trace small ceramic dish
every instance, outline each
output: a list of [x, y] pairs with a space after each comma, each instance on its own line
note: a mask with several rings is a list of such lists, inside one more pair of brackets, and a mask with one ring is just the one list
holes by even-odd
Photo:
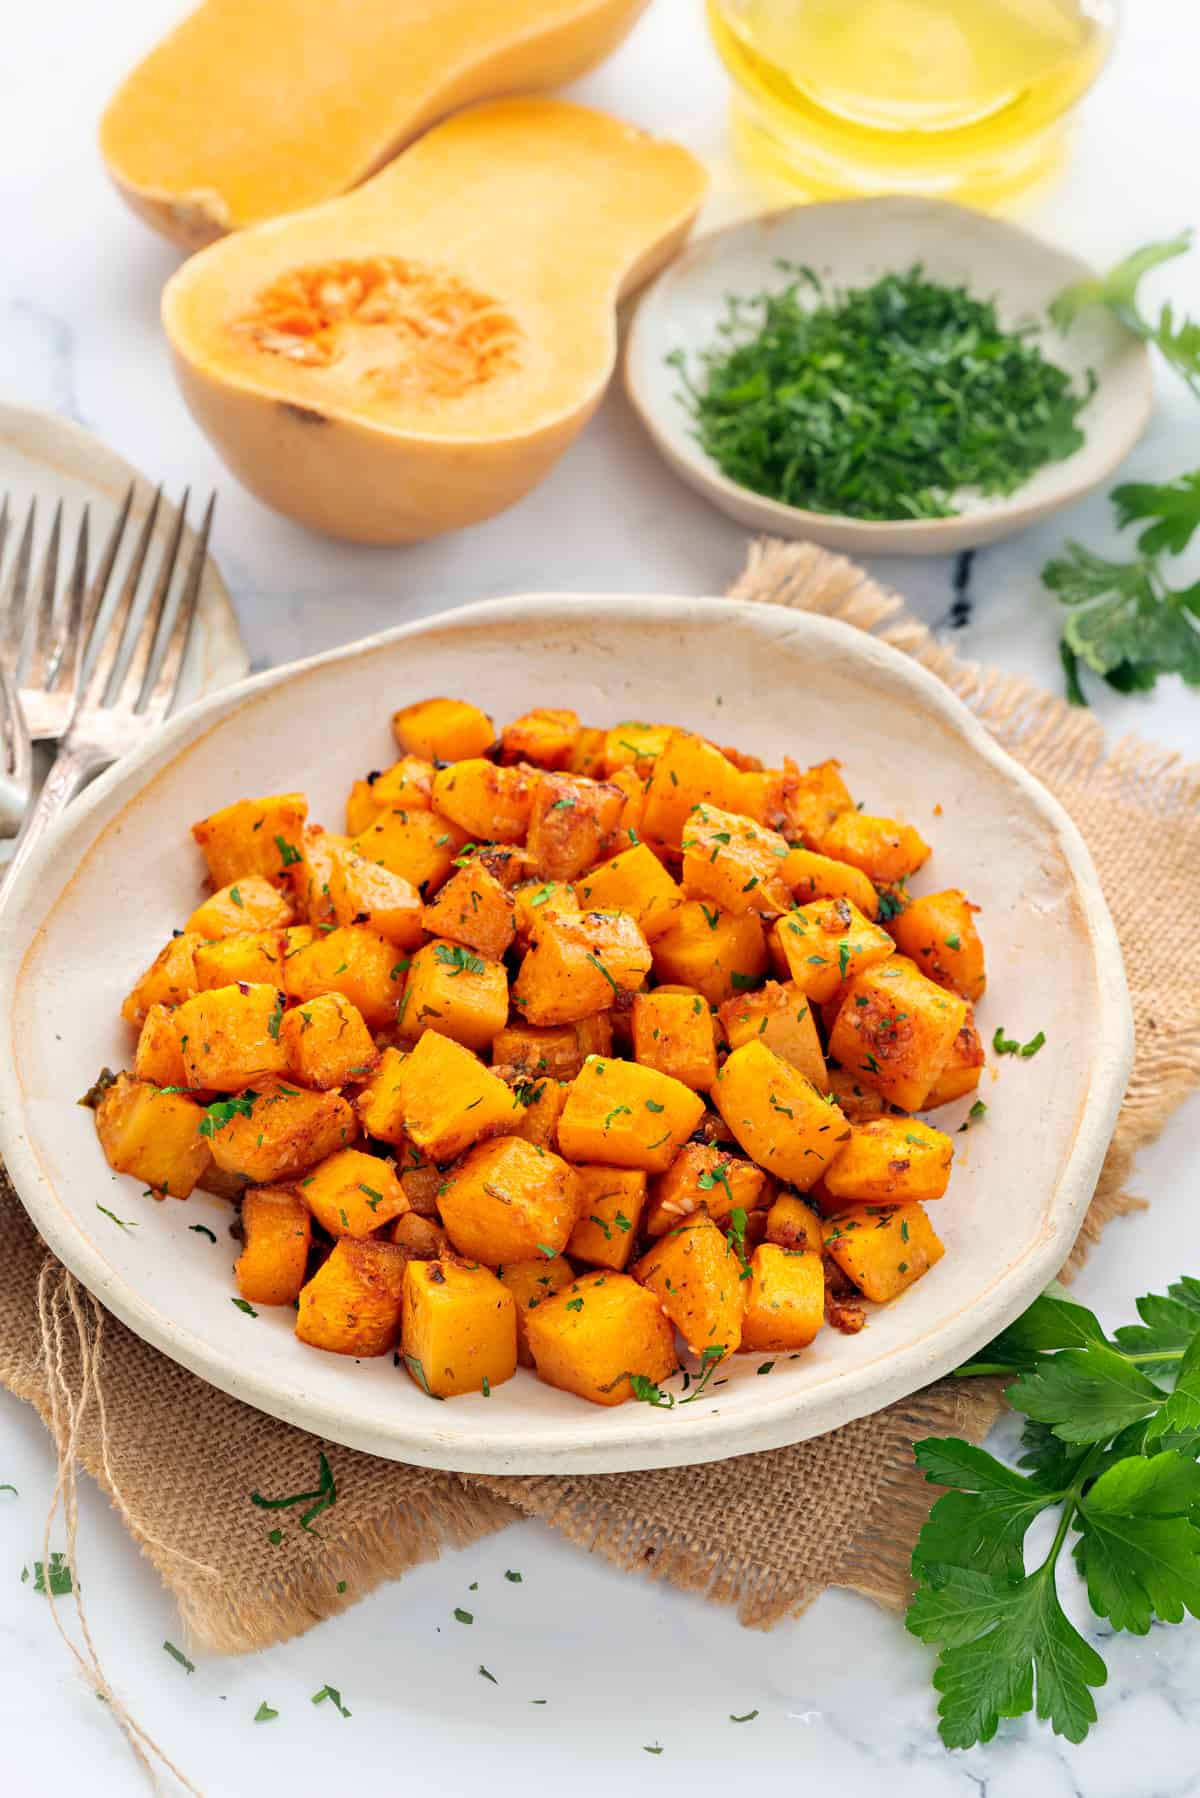
[[[715, 599], [546, 596], [473, 605], [259, 677], [199, 703], [94, 784], [4, 894], [0, 928], [0, 1010], [9, 1038], [0, 1060], [0, 1154], [36, 1226], [53, 1251], [131, 1329], [205, 1379], [273, 1415], [380, 1456], [459, 1470], [516, 1473], [623, 1470], [699, 1462], [795, 1442], [897, 1400], [954, 1367], [1010, 1321], [1061, 1268], [1090, 1198], [1128, 1077], [1133, 1032], [1119, 948], [1087, 850], [1067, 816], [932, 674], [863, 633], [817, 616]], [[337, 825], [351, 779], [395, 754], [388, 721], [397, 705], [442, 692], [468, 694], [502, 721], [552, 697], [598, 725], [635, 717], [676, 719], [765, 758], [841, 756], [850, 788], [874, 810], [910, 816], [934, 845], [933, 882], [964, 887], [982, 906], [991, 977], [979, 1024], [988, 1041], [999, 1023], [1023, 1041], [1045, 1029], [1040, 1056], [985, 1075], [986, 1123], [954, 1137], [959, 1163], [948, 1197], [935, 1208], [945, 1259], [857, 1337], [824, 1330], [809, 1350], [758, 1378], [761, 1356], [736, 1357], [700, 1401], [667, 1411], [634, 1402], [603, 1410], [543, 1384], [525, 1370], [490, 1394], [431, 1403], [389, 1356], [357, 1363], [298, 1344], [291, 1307], [247, 1315], [234, 1304], [229, 1207], [209, 1196], [156, 1203], [105, 1165], [89, 1113], [74, 1103], [102, 1066], [128, 1066], [134, 1044], [117, 1008], [139, 971], [198, 901], [204, 868], [187, 826], [237, 796], [299, 787], [308, 793], [313, 817]], [[956, 1132], [968, 1100], [937, 1113], [940, 1126]]]
[[[684, 480], [739, 523], [780, 537], [805, 538], [855, 556], [938, 555], [996, 542], [1086, 494], [1110, 476], [1145, 430], [1153, 401], [1150, 352], [1099, 308], [1083, 315], [1067, 336], [1057, 332], [1046, 317], [1048, 305], [1067, 284], [1095, 273], [1085, 263], [1008, 222], [942, 201], [897, 196], [808, 205], [751, 219], [699, 239], [656, 280], [639, 302], [627, 342], [624, 371], [628, 395], [661, 454]], [[779, 261], [809, 266], [832, 288], [858, 287], [919, 262], [937, 280], [967, 286], [976, 297], [994, 299], [1005, 327], [1044, 320], [1044, 352], [1072, 375], [1078, 387], [1093, 370], [1099, 386], [1080, 418], [1086, 441], [1070, 458], [1044, 468], [1014, 494], [998, 499], [963, 493], [961, 513], [948, 518], [877, 522], [805, 510], [759, 495], [727, 478], [699, 445], [670, 353], [683, 350], [690, 372], [699, 373], [701, 353], [719, 341], [717, 330], [730, 296], [748, 297], [784, 284]]]

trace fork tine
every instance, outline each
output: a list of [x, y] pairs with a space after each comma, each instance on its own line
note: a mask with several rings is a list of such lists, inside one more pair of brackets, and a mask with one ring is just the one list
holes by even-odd
[[90, 506], [85, 505], [78, 530], [74, 560], [66, 588], [53, 655], [45, 679], [46, 691], [61, 695], [77, 687], [81, 653], [82, 616], [87, 595], [87, 568], [89, 552]]
[[149, 508], [122, 586], [121, 592], [87, 683], [84, 700], [89, 705], [102, 705], [121, 654], [150, 542], [157, 518], [162, 492], [161, 486], [156, 490]]
[[36, 517], [37, 502], [35, 497], [30, 503], [14, 566], [5, 585], [3, 598], [0, 602], [0, 657], [15, 674], [21, 657], [24, 635], [26, 610]]
[[137, 710], [148, 680], [155, 645], [165, 613], [184, 525], [190, 490], [186, 489], [176, 512], [174, 527], [162, 556], [150, 599], [144, 612], [136, 643], [115, 702]]
[[53, 648], [55, 607], [58, 585], [58, 562], [61, 540], [63, 505], [61, 498], [56, 505], [49, 538], [36, 587], [37, 595], [32, 613], [27, 625], [27, 634], [30, 640], [28, 669], [26, 681], [30, 687], [47, 685], [47, 668]]
[[175, 699], [185, 660], [201, 589], [217, 495], [212, 491], [191, 554], [179, 600], [156, 680], [146, 700], [146, 707], [155, 709], [165, 716]]
[[135, 482], [131, 481], [102, 551], [96, 571], [86, 593], [76, 645], [76, 676], [77, 684], [82, 675], [91, 638], [112, 577], [113, 570], [124, 536], [135, 494]]

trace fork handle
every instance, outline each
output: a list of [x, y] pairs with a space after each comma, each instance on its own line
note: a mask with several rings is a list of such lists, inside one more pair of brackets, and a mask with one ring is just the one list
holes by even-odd
[[87, 746], [61, 747], [34, 804], [28, 810], [5, 873], [6, 881], [11, 884], [21, 866], [87, 780], [110, 764], [113, 758]]

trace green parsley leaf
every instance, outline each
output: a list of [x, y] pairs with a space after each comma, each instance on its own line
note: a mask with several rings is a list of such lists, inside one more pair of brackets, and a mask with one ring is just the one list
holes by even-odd
[[315, 1706], [319, 1705], [328, 1700], [340, 1714], [344, 1718], [349, 1718], [351, 1714], [350, 1710], [344, 1706], [341, 1691], [327, 1684], [313, 1695], [310, 1702]]
[[513, 1570], [506, 1570], [504, 1574], [504, 1578], [511, 1583], [522, 1583], [522, 1576], [520, 1572]]
[[123, 1220], [112, 1211], [97, 1202], [96, 1209], [116, 1224], [125, 1232], [129, 1232], [138, 1227], [138, 1223]]
[[273, 1720], [278, 1717], [279, 1713], [277, 1709], [271, 1707], [266, 1701], [262, 1701], [254, 1715], [253, 1722], [258, 1723]]
[[164, 1650], [178, 1663], [182, 1666], [189, 1675], [195, 1671], [195, 1665], [181, 1650], [168, 1640], [164, 1640], [162, 1645]]
[[239, 1096], [213, 1102], [206, 1107], [198, 1128], [198, 1135], [210, 1139], [239, 1116], [252, 1118], [254, 1103], [259, 1095], [253, 1090], [247, 1089]]
[[414, 1379], [428, 1397], [443, 1403], [442, 1395], [433, 1392], [430, 1385], [422, 1361], [416, 1356], [406, 1352], [403, 1356], [404, 1361]]
[[434, 947], [434, 959], [451, 968], [451, 977], [456, 977], [464, 972], [476, 974], [485, 972], [485, 963], [482, 958], [470, 952], [461, 945], [448, 945], [444, 943], [437, 943]]
[[[52, 1597], [68, 1596], [73, 1590], [73, 1579], [70, 1567], [62, 1551], [51, 1551], [48, 1569], [41, 1560], [35, 1561], [33, 1589], [34, 1593], [48, 1593]], [[23, 1571], [22, 1579], [28, 1578]]]
[[202, 1224], [195, 1224], [188, 1227], [191, 1232], [203, 1234], [208, 1237], [213, 1244], [217, 1244], [217, 1236], [210, 1228]]
[[257, 1318], [259, 1314], [257, 1310], [247, 1301], [240, 1297], [233, 1297], [230, 1302], [241, 1311], [252, 1318]]
[[316, 1488], [279, 1498], [268, 1498], [256, 1491], [250, 1494], [251, 1504], [266, 1510], [281, 1510], [304, 1504], [310, 1506], [299, 1517], [300, 1527], [309, 1532], [316, 1517], [336, 1503], [337, 1497], [336, 1481], [326, 1455], [322, 1451], [319, 1456], [318, 1482]]
[[747, 1722], [756, 1719], [759, 1715], [758, 1709], [754, 1709], [749, 1712], [741, 1715], [729, 1714], [729, 1721], [739, 1724]]
[[473, 1624], [474, 1620], [473, 1614], [460, 1607], [456, 1607], [453, 1612], [454, 1619], [461, 1624], [468, 1625]]
[[486, 1666], [480, 1664], [478, 1668], [478, 1674], [493, 1684], [499, 1684], [499, 1682], [494, 1674], [492, 1674]]
[[302, 856], [295, 846], [277, 833], [273, 838], [280, 855], [283, 868], [301, 864]]

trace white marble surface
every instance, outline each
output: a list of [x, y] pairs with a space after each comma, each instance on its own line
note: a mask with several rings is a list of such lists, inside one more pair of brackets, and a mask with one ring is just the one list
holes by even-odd
[[[86, 1490], [79, 1560], [100, 1649], [121, 1694], [209, 1798], [288, 1790], [364, 1789], [517, 1792], [547, 1785], [586, 1797], [608, 1791], [722, 1793], [746, 1778], [789, 1793], [813, 1779], [852, 1798], [884, 1789], [901, 1798], [1178, 1798], [1200, 1791], [1200, 1632], [1192, 1625], [1104, 1643], [1111, 1675], [1091, 1739], [1074, 1749], [1023, 1723], [987, 1749], [950, 1756], [935, 1735], [927, 1653], [891, 1618], [844, 1594], [827, 1595], [807, 1617], [764, 1638], [696, 1599], [617, 1576], [529, 1525], [420, 1571], [300, 1640], [251, 1659], [198, 1657], [190, 1677], [160, 1648], [183, 1637], [170, 1601], [99, 1496]], [[544, 588], [701, 592], [721, 587], [741, 564], [742, 536], [661, 470], [617, 393], [540, 491], [507, 516], [449, 540], [395, 552], [328, 545], [275, 518], [228, 481], [178, 399], [157, 325], [157, 292], [175, 257], [125, 212], [105, 183], [93, 145], [95, 120], [110, 86], [177, 11], [171, 0], [114, 0], [105, 7], [44, 3], [3, 9], [0, 186], [7, 249], [0, 261], [0, 394], [80, 419], [155, 477], [222, 488], [215, 547], [259, 666], [472, 598]], [[1062, 184], [1027, 210], [1033, 225], [1101, 263], [1197, 220], [1194, 87], [1200, 16], [1177, 0], [1136, 0], [1114, 63], [1088, 106], [1073, 162]], [[0, 1480], [19, 1487], [0, 1501], [0, 1724], [5, 1744], [0, 1788], [25, 1798], [134, 1793], [145, 1787], [104, 1709], [85, 1692], [19, 1569], [37, 1556], [53, 1467], [45, 1435], [27, 1408], [0, 1394]], [[714, 221], [756, 202], [725, 159], [723, 78], [704, 42], [697, 0], [658, 0], [632, 38], [580, 94], [690, 143], [714, 162]], [[1191, 1101], [1136, 1170], [1154, 1211], [1114, 1226], [1080, 1282], [1080, 1293], [1116, 1324], [1133, 1295], [1200, 1266], [1195, 1140], [1200, 1102]], [[1035, 579], [1038, 566], [1069, 532], [1104, 547], [1107, 508], [1098, 500], [976, 561], [966, 651], [1057, 684], [1055, 615]], [[1169, 684], [1149, 701], [1102, 696], [1098, 708], [1112, 732], [1137, 731], [1183, 750], [1200, 748], [1200, 703]], [[1200, 425], [1196, 402], [1164, 376], [1156, 424], [1130, 469], [1157, 478], [1196, 464]], [[950, 566], [932, 562], [880, 567], [930, 621], [950, 603]], [[1181, 305], [1200, 312], [1200, 250], [1164, 280]], [[308, 1701], [326, 1681], [342, 1689], [351, 1720]], [[270, 1725], [251, 1722], [262, 1699], [281, 1712]], [[470, 1630], [452, 1620], [462, 1603], [477, 1617]]]

